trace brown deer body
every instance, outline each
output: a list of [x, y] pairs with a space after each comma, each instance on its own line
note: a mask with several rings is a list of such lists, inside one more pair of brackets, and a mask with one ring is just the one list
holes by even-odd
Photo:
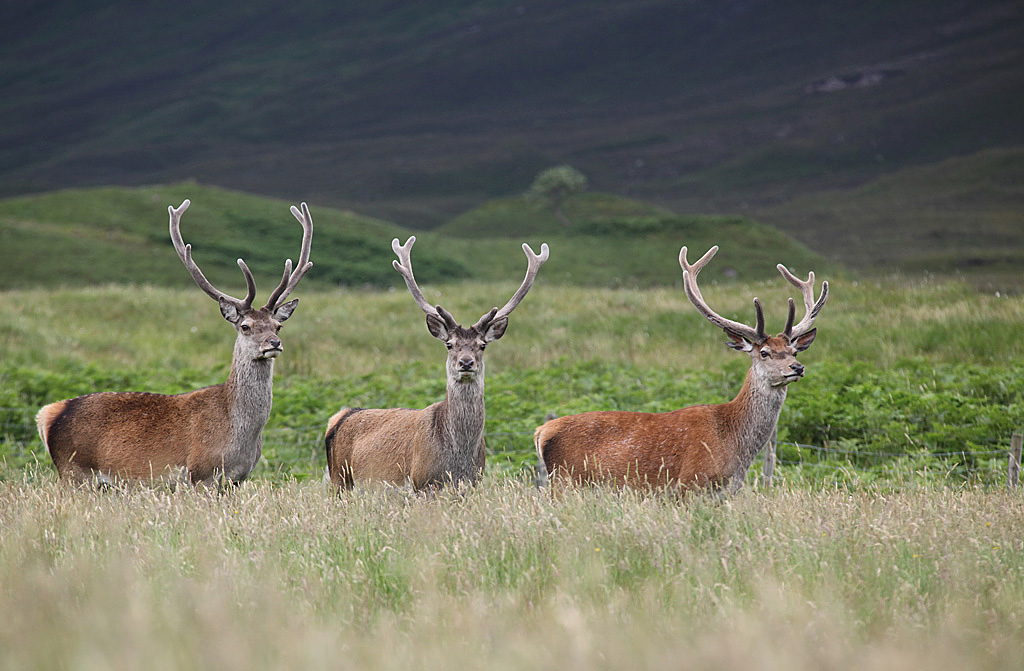
[[249, 475], [261, 456], [262, 432], [272, 407], [272, 383], [274, 359], [284, 350], [278, 331], [295, 309], [299, 300], [284, 301], [312, 265], [309, 259], [313, 224], [306, 204], [290, 210], [303, 226], [302, 250], [294, 273], [290, 259], [285, 264], [284, 277], [263, 308], [254, 309], [255, 281], [242, 259], [237, 260], [247, 282], [248, 295], [243, 301], [215, 290], [191, 258], [191, 245], [184, 245], [179, 231], [180, 217], [190, 204], [186, 199], [178, 209], [169, 206], [171, 238], [177, 253], [199, 287], [218, 302], [223, 316], [237, 331], [230, 373], [225, 383], [177, 395], [136, 392], [98, 392], [44, 406], [37, 415], [38, 431], [62, 479], [81, 481], [90, 479], [139, 481], [164, 480], [214, 485], [224, 482], [239, 483]]
[[428, 331], [447, 346], [448, 352], [446, 363], [447, 386], [445, 399], [424, 409], [342, 409], [329, 420], [325, 440], [328, 466], [326, 476], [337, 487], [351, 488], [357, 481], [377, 481], [399, 485], [409, 484], [416, 490], [445, 485], [475, 484], [481, 478], [485, 463], [484, 350], [487, 344], [503, 337], [509, 316], [532, 286], [538, 269], [548, 259], [548, 247], [544, 244], [539, 255], [534, 254], [528, 245], [522, 244], [529, 262], [526, 276], [517, 292], [501, 310], [494, 308], [471, 327], [462, 327], [442, 306], [431, 306], [425, 299], [414, 278], [410, 256], [415, 237], [410, 237], [404, 246], [396, 238], [391, 245], [401, 261], [394, 261], [416, 303], [425, 312]]
[[604, 482], [634, 487], [671, 487], [733, 491], [739, 488], [754, 458], [773, 433], [786, 397], [788, 384], [804, 375], [804, 368], [794, 356], [810, 346], [817, 331], [811, 325], [827, 299], [828, 283], [824, 282], [819, 300], [813, 301], [813, 272], [805, 282], [798, 279], [780, 264], [778, 268], [786, 279], [801, 289], [807, 314], [794, 328], [795, 306], [791, 298], [786, 329], [775, 337], [766, 336], [760, 302], [754, 298], [757, 321], [755, 328], [720, 317], [707, 306], [696, 283], [697, 275], [718, 250], [717, 245], [692, 266], [686, 261], [686, 247], [682, 248], [679, 259], [683, 272], [684, 289], [692, 303], [708, 320], [725, 331], [730, 340], [728, 347], [748, 353], [752, 365], [737, 396], [728, 403], [691, 406], [667, 413], [607, 412], [598, 411], [556, 418], [537, 428], [534, 439], [543, 475], [576, 482]]

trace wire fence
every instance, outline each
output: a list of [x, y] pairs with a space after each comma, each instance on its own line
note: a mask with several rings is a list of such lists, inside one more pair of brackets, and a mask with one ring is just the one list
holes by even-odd
[[[846, 486], [861, 483], [905, 482], [912, 480], [1017, 488], [1019, 476], [1022, 432], [1017, 431], [1005, 439], [1006, 449], [970, 449], [934, 452], [929, 451], [865, 450], [846, 447], [771, 441], [751, 469], [747, 479], [768, 488], [777, 480]], [[264, 430], [263, 456], [252, 476], [309, 478], [321, 476], [326, 463], [324, 448], [324, 425], [292, 427], [272, 427]], [[0, 413], [9, 420], [0, 423], [0, 454], [8, 469], [18, 469], [34, 463], [49, 463], [49, 458], [37, 436], [34, 421], [35, 408], [0, 408]], [[536, 462], [532, 441], [533, 431], [490, 431], [486, 433], [489, 470], [504, 474], [532, 470]]]

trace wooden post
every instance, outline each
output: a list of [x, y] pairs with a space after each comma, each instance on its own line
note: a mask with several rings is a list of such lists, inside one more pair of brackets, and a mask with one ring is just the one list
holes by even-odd
[[773, 474], [775, 465], [778, 430], [777, 425], [774, 430], [771, 438], [765, 446], [763, 464], [763, 468], [761, 481], [762, 487], [767, 488], [771, 487], [773, 483]]
[[1009, 455], [1008, 474], [1008, 489], [1014, 490], [1018, 487], [1022, 452], [1022, 443], [1024, 443], [1024, 432], [1020, 431], [1015, 431], [1012, 435]]

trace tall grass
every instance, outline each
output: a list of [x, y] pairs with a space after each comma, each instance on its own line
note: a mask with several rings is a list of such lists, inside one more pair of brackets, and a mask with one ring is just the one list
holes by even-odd
[[1021, 497], [999, 492], [912, 489], [896, 494], [777, 488], [767, 493], [748, 491], [724, 503], [582, 489], [553, 499], [518, 480], [488, 478], [468, 495], [412, 496], [401, 490], [364, 490], [336, 498], [315, 483], [251, 481], [223, 496], [149, 489], [100, 491], [67, 488], [29, 477], [0, 485], [0, 609], [8, 616], [0, 634], [0, 656], [6, 669], [75, 668], [446, 668], [675, 668], [740, 667], [804, 669], [875, 668], [1019, 668], [1023, 662], [1024, 520]]

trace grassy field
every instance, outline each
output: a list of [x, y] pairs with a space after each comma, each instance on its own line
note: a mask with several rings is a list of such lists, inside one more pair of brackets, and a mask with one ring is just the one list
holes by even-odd
[[[1003, 486], [1009, 434], [1024, 424], [1024, 345], [1011, 335], [1024, 319], [1024, 301], [979, 294], [964, 283], [895, 277], [872, 283], [835, 277], [814, 346], [801, 357], [809, 373], [791, 389], [780, 423], [783, 456], [797, 444], [837, 447], [828, 469], [782, 463], [770, 490], [748, 477], [749, 487], [725, 502], [585, 489], [553, 498], [532, 487], [530, 433], [546, 414], [605, 408], [660, 410], [733, 397], [748, 365], [693, 309], [679, 288], [601, 289], [547, 283], [542, 275], [500, 341], [488, 349], [488, 471], [481, 486], [468, 494], [415, 497], [402, 490], [365, 490], [335, 497], [321, 484], [323, 425], [340, 404], [422, 407], [443, 395], [443, 347], [427, 334], [421, 313], [405, 291], [297, 291], [301, 306], [285, 327], [264, 457], [250, 481], [223, 496], [145, 488], [101, 491], [61, 487], [34, 433], [32, 414], [45, 402], [105, 388], [179, 392], [224, 379], [234, 333], [199, 290], [117, 286], [0, 292], [5, 327], [0, 334], [0, 607], [0, 663], [5, 669], [98, 668], [355, 669], [464, 668], [714, 668], [747, 666], [786, 669], [1019, 668], [1024, 662], [1024, 498]], [[749, 320], [755, 294], [765, 303], [769, 330], [781, 329], [788, 287], [778, 276], [761, 282], [707, 282], [703, 295], [725, 315]], [[426, 285], [426, 294], [468, 322], [512, 293], [515, 281]]]
[[251, 481], [222, 497], [158, 490], [104, 491], [66, 489], [28, 474], [25, 480], [0, 483], [0, 606], [7, 618], [0, 632], [0, 659], [5, 669], [99, 668], [348, 669], [495, 669], [636, 668], [892, 669], [941, 668], [1006, 669], [1024, 665], [1024, 511], [1020, 496], [999, 491], [914, 489], [898, 492], [788, 489], [743, 493], [724, 503], [586, 490], [552, 499], [520, 481], [489, 478], [466, 496], [410, 497], [399, 491], [365, 491], [341, 497], [330, 496], [319, 483]]

